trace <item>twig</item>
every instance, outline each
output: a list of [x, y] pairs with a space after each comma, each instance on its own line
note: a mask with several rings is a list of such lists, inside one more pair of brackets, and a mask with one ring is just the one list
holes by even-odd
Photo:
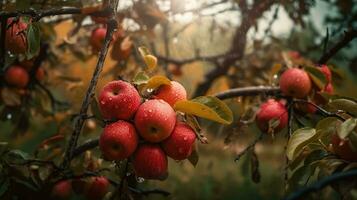
[[79, 116], [75, 122], [74, 129], [67, 148], [66, 150], [65, 157], [62, 164], [62, 167], [67, 168], [70, 164], [71, 160], [73, 157], [73, 152], [77, 144], [79, 136], [85, 121], [84, 117], [85, 117], [91, 101], [94, 96], [94, 94], [98, 80], [100, 74], [103, 68], [105, 59], [108, 51], [109, 45], [111, 41], [114, 32], [117, 26], [117, 21], [113, 18], [109, 20], [107, 26], [108, 26], [107, 31], [103, 46], [100, 52], [97, 64], [88, 88], [83, 101], [79, 114]]
[[350, 170], [350, 171], [335, 173], [314, 183], [309, 186], [303, 188], [293, 193], [284, 199], [287, 200], [296, 200], [301, 199], [306, 195], [312, 192], [315, 192], [320, 190], [327, 186], [332, 184], [338, 181], [347, 179], [355, 177], [357, 177], [357, 170]]
[[249, 86], [251, 87], [247, 87], [230, 89], [226, 91], [215, 94], [216, 95], [213, 95], [222, 100], [226, 99], [233, 98], [241, 96], [253, 96], [262, 94], [269, 95], [274, 95], [280, 93], [280, 91], [279, 87], [261, 86]]
[[[287, 138], [286, 143], [284, 147], [284, 152], [286, 152], [289, 140], [293, 132], [292, 126], [294, 113], [293, 106], [293, 102], [291, 98], [289, 98], [288, 100], [287, 98], [288, 110], [288, 125], [287, 127], [288, 131], [286, 136]], [[284, 175], [284, 183], [285, 189], [287, 189], [289, 174], [288, 167], [289, 169], [289, 160], [287, 156], [285, 154], [285, 158]]]
[[90, 140], [83, 144], [77, 147], [73, 150], [72, 158], [73, 156], [73, 158], [78, 156], [85, 152], [85, 151], [95, 148], [99, 145], [99, 139], [94, 139]]
[[6, 17], [2, 18], [2, 16], [0, 21], [1, 25], [1, 30], [0, 47], [0, 69], [3, 70], [4, 70], [5, 66], [5, 60], [6, 54], [5, 45], [6, 35], [7, 19]]
[[254, 148], [257, 143], [261, 140], [262, 140], [263, 136], [263, 133], [259, 133], [259, 136], [249, 145], [242, 151], [236, 156], [235, 161], [236, 162], [240, 160], [241, 156], [242, 156], [247, 153], [250, 149]]
[[81, 14], [82, 12], [81, 8], [57, 8], [59, 9], [41, 10], [36, 10], [32, 9], [24, 11], [17, 11], [13, 12], [1, 11], [0, 13], [0, 17], [11, 18], [9, 17], [26, 16], [30, 16], [38, 20], [41, 18], [49, 16], [59, 15], [74, 14]]
[[51, 108], [53, 112], [57, 109], [57, 105], [62, 106], [67, 106], [70, 104], [67, 102], [63, 102], [56, 99], [52, 93], [48, 88], [38, 81], [36, 81], [35, 84], [41, 89], [45, 92], [50, 99], [51, 104]]
[[324, 64], [332, 57], [341, 49], [345, 46], [355, 38], [357, 37], [357, 30], [355, 29], [349, 29], [349, 30], [344, 32], [344, 36], [330, 49], [325, 52], [318, 61], [319, 64]]
[[308, 100], [299, 99], [295, 99], [294, 98], [293, 103], [306, 103], [311, 105], [315, 107], [323, 116], [328, 117], [335, 117], [343, 121], [345, 121], [345, 119], [336, 113], [334, 113], [327, 111], [319, 106], [312, 102], [306, 101]]

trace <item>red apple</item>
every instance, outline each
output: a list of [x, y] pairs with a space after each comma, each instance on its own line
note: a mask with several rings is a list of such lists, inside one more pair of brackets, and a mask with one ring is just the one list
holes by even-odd
[[334, 93], [334, 89], [332, 83], [327, 83], [327, 84], [324, 89], [323, 91], [329, 94], [333, 94]]
[[27, 85], [29, 81], [29, 76], [27, 71], [23, 68], [19, 66], [15, 65], [13, 65], [6, 70], [5, 75], [5, 79], [8, 84], [19, 88], [25, 88]]
[[122, 160], [127, 158], [132, 155], [136, 148], [138, 143], [138, 139], [135, 128], [133, 125], [127, 122], [119, 120], [119, 121], [113, 123], [108, 125], [104, 128], [103, 132], [100, 137], [99, 144], [100, 149], [105, 159], [110, 160]]
[[136, 176], [148, 179], [157, 179], [161, 180], [165, 178], [167, 174], [168, 163], [166, 154], [162, 150], [159, 145], [149, 144], [144, 144], [140, 146], [139, 147], [134, 155], [133, 161], [133, 165], [136, 175]]
[[176, 113], [169, 104], [162, 100], [148, 100], [141, 105], [137, 111], [134, 121], [135, 121], [135, 126], [139, 132], [140, 135], [146, 140], [150, 142], [159, 142], [169, 137], [174, 128], [176, 121]]
[[297, 98], [302, 98], [306, 97], [309, 93], [312, 87], [311, 82], [309, 76], [304, 70], [296, 68], [293, 68], [289, 69], [284, 72], [283, 73], [280, 78], [280, 88], [283, 94], [287, 96], [291, 96]]
[[71, 196], [72, 190], [71, 182], [68, 180], [64, 180], [55, 184], [53, 188], [52, 189], [52, 194], [51, 192], [52, 197], [59, 199], [67, 199]]
[[104, 43], [105, 38], [107, 30], [106, 28], [98, 28], [94, 30], [93, 29], [90, 39], [90, 43], [92, 47], [93, 51], [98, 52], [100, 51]]
[[5, 45], [6, 49], [15, 54], [22, 54], [26, 52], [28, 43], [27, 41], [26, 30], [28, 26], [27, 24], [22, 21], [22, 19], [20, 19], [16, 22], [12, 21], [15, 20], [12, 18], [8, 20], [8, 26], [9, 26], [6, 32], [6, 36]]
[[104, 86], [100, 93], [99, 98], [99, 106], [102, 114], [105, 119], [114, 119], [112, 118], [127, 120], [131, 118], [140, 106], [141, 98], [138, 92], [133, 85], [127, 82], [119, 80], [120, 81], [114, 81], [110, 82]]
[[172, 107], [178, 101], [187, 99], [187, 94], [185, 88], [179, 83], [175, 81], [171, 81], [171, 85], [162, 85], [158, 90], [155, 96], [155, 98], [161, 99], [165, 101], [171, 105]]
[[85, 194], [87, 190], [89, 185], [87, 181], [83, 179], [77, 178], [72, 180], [72, 187], [73, 191], [77, 194]]
[[173, 131], [170, 136], [170, 137], [163, 141], [162, 146], [166, 154], [170, 157], [176, 160], [183, 160], [187, 158], [191, 155], [194, 143], [195, 143], [196, 135], [194, 131], [189, 125], [182, 123], [177, 123]]
[[357, 162], [357, 151], [355, 151], [350, 147], [349, 140], [347, 139], [344, 140], [340, 139], [338, 135], [337, 134], [333, 134], [331, 140], [332, 146], [334, 150], [334, 151], [341, 159], [352, 162]]
[[284, 105], [279, 102], [278, 102], [273, 99], [269, 99], [269, 100], [261, 105], [260, 108], [257, 113], [256, 118], [256, 122], [259, 129], [264, 132], [268, 132], [269, 130], [269, 123], [270, 121], [275, 119], [279, 120], [279, 124], [274, 128], [274, 133], [276, 133], [282, 130], [287, 125], [288, 121], [288, 112]]
[[107, 178], [103, 177], [94, 177], [92, 180], [92, 182], [89, 187], [86, 195], [87, 199], [92, 200], [100, 200], [105, 196], [108, 191], [109, 187], [109, 183], [110, 184]]
[[41, 67], [39, 68], [38, 68], [35, 75], [37, 80], [40, 81], [42, 81], [44, 79], [45, 75], [45, 70]]

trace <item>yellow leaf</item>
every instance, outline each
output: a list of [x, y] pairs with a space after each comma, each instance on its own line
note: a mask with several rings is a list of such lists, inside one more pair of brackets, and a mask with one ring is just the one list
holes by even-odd
[[183, 112], [187, 114], [190, 114], [195, 115], [199, 117], [204, 118], [224, 124], [228, 124], [232, 123], [233, 119], [233, 115], [232, 112], [224, 102], [215, 97], [211, 96], [202, 96], [191, 100], [185, 100], [179, 101], [175, 103], [174, 108], [177, 111]]
[[144, 55], [144, 60], [148, 69], [151, 70], [155, 69], [157, 65], [157, 58], [155, 56], [151, 55], [146, 55], [145, 57]]
[[147, 88], [145, 89], [155, 89], [161, 86], [162, 85], [171, 85], [171, 81], [167, 78], [164, 76], [158, 75], [154, 75], [156, 76], [151, 77], [148, 81], [145, 87]]

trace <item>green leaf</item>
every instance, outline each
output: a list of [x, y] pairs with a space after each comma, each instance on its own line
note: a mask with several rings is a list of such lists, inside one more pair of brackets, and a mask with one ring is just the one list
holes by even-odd
[[20, 150], [13, 150], [9, 151], [6, 155], [5, 159], [12, 163], [21, 163], [21, 162], [26, 160], [30, 158], [30, 155], [27, 153]]
[[317, 86], [321, 89], [323, 89], [325, 86], [327, 82], [325, 75], [316, 67], [306, 66], [304, 69], [309, 75], [311, 79], [316, 85]]
[[132, 81], [134, 83], [132, 84], [139, 85], [140, 85], [148, 83], [149, 79], [150, 79], [148, 75], [143, 71], [139, 72], [135, 75], [135, 76]]
[[352, 114], [353, 115], [357, 116], [357, 103], [351, 100], [345, 99], [336, 99], [329, 103], [328, 105], [338, 110], [342, 110]]
[[357, 124], [357, 118], [352, 118], [348, 119], [340, 125], [338, 129], [337, 128], [337, 133], [340, 138], [343, 139], [344, 139], [349, 136], [349, 134], [353, 131]]
[[27, 30], [27, 35], [28, 47], [26, 56], [28, 60], [29, 59], [33, 58], [39, 52], [40, 46], [40, 31], [39, 27], [37, 23], [30, 23]]
[[24, 10], [28, 10], [26, 9], [30, 8], [30, 2], [32, 1], [19, 0], [17, 1], [16, 2], [16, 10], [21, 10], [19, 11]]
[[307, 128], [302, 128], [295, 131], [292, 135], [288, 142], [286, 153], [287, 156], [289, 160], [294, 160], [296, 157], [303, 149], [306, 145], [315, 140], [318, 135], [315, 129], [306, 127]]
[[192, 164], [195, 168], [199, 160], [199, 156], [196, 150], [194, 148], [190, 156], [187, 158], [191, 164]]
[[177, 111], [183, 112], [183, 113], [195, 115], [199, 117], [204, 118], [224, 124], [228, 124], [232, 123], [233, 119], [233, 113], [225, 103], [217, 98], [212, 96], [200, 96], [202, 97], [198, 97], [191, 100], [185, 100], [179, 101], [175, 103], [174, 108]]

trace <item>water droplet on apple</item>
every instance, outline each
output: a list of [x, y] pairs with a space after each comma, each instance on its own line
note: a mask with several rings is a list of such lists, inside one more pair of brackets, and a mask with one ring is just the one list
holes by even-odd
[[109, 97], [109, 101], [112, 101], [112, 97]]
[[99, 102], [103, 105], [105, 105], [105, 101], [101, 101]]
[[141, 177], [136, 177], [136, 181], [139, 183], [141, 183], [145, 181], [145, 179]]
[[188, 141], [186, 140], [188, 139], [186, 135], [183, 139], [184, 141]]

